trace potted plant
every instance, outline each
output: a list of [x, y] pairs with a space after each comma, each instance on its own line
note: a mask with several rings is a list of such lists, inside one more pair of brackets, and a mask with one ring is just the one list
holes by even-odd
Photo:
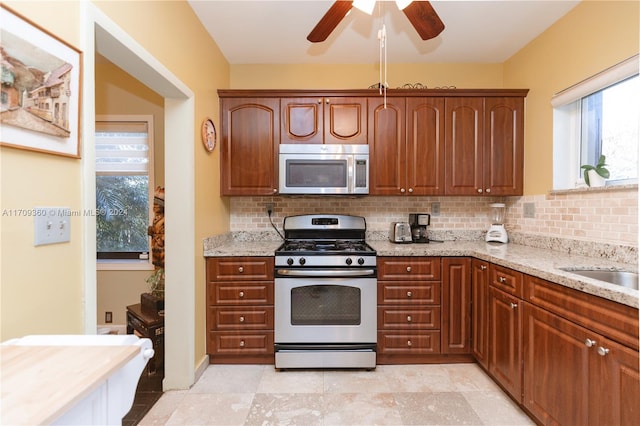
[[150, 292], [144, 293], [141, 296], [141, 307], [143, 311], [154, 314], [158, 314], [158, 312], [164, 310], [164, 294], [165, 286], [164, 288], [165, 281], [164, 268], [158, 268], [145, 280], [149, 285]]
[[590, 187], [601, 187], [605, 185], [605, 180], [609, 178], [610, 174], [609, 170], [606, 167], [606, 160], [605, 155], [601, 155], [596, 165], [595, 166], [587, 164], [580, 167], [584, 170], [584, 179], [586, 184]]

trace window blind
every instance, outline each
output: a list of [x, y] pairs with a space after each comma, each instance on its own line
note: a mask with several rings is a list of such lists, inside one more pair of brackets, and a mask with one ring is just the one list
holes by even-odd
[[96, 163], [96, 173], [102, 175], [117, 175], [121, 174], [134, 175], [147, 175], [149, 171], [149, 137], [148, 124], [144, 122], [124, 122], [112, 121], [106, 122], [96, 121], [95, 125]]

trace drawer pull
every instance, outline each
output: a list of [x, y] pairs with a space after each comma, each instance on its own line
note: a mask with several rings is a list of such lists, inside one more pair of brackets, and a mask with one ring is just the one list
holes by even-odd
[[407, 343], [407, 347], [411, 347], [412, 345], [412, 344], [411, 340], [408, 340]]
[[601, 346], [602, 347], [598, 347], [597, 351], [600, 356], [606, 356], [609, 352], [610, 350]]
[[243, 266], [239, 266], [241, 267], [238, 267], [238, 271], [239, 273], [243, 273], [244, 271], [244, 270]]
[[412, 321], [412, 317], [410, 316], [411, 315], [407, 316], [407, 322], [411, 322]]
[[591, 347], [593, 347], [597, 342], [594, 340], [587, 338], [585, 341], [585, 345], [590, 348]]
[[242, 298], [243, 298], [245, 294], [244, 291], [240, 291], [239, 293], [239, 297]]
[[240, 347], [244, 347], [245, 345], [245, 341], [243, 340], [241, 340], [239, 344]]
[[407, 266], [406, 270], [409, 274], [410, 273], [412, 269], [411, 270], [411, 266]]
[[501, 283], [505, 283], [506, 282], [506, 278], [504, 277], [498, 277], [498, 281]]
[[480, 265], [480, 269], [483, 271], [487, 269], [487, 266], [485, 265]]
[[240, 323], [244, 323], [245, 322], [245, 318], [244, 316], [240, 316], [239, 321]]
[[407, 291], [407, 293], [406, 293], [408, 298], [411, 298], [412, 297], [412, 293], [411, 291]]
[[511, 308], [514, 309], [518, 307], [518, 304], [516, 303], [511, 302], [510, 305]]

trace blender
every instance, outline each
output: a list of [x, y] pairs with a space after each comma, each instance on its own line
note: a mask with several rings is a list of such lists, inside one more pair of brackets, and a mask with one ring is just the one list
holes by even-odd
[[491, 210], [491, 216], [492, 224], [488, 231], [486, 235], [486, 242], [495, 242], [508, 243], [508, 236], [506, 231], [504, 227], [505, 211], [505, 203], [494, 203], [490, 204]]

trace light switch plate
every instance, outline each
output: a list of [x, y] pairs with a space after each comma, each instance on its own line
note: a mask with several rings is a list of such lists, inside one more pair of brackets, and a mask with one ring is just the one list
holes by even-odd
[[71, 212], [69, 207], [36, 207], [33, 209], [34, 215], [34, 245], [36, 246], [59, 243], [70, 242], [70, 220]]

